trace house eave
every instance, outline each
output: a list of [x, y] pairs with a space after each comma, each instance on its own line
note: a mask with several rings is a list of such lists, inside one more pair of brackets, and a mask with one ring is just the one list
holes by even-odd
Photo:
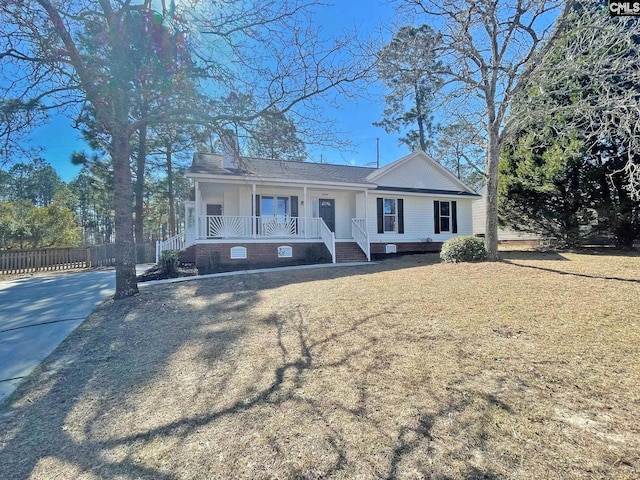
[[465, 191], [446, 190], [403, 187], [379, 186], [373, 191], [376, 193], [405, 193], [414, 195], [427, 196], [452, 197], [456, 197], [479, 198], [481, 195]]
[[360, 189], [375, 189], [376, 185], [370, 184], [334, 182], [313, 180], [255, 177], [248, 175], [244, 176], [230, 175], [220, 175], [201, 173], [186, 172], [185, 177], [197, 180], [214, 180], [222, 182], [221, 183], [242, 184], [282, 184], [306, 186], [315, 185], [326, 187]]

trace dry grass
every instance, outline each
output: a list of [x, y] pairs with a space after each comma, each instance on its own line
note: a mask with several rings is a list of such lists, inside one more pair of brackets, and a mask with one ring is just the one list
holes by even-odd
[[548, 254], [510, 251], [499, 264], [440, 265], [435, 255], [405, 257], [357, 269], [326, 269], [232, 277], [146, 288], [138, 297], [101, 306], [0, 409], [0, 478], [143, 478], [166, 479], [251, 478], [423, 478], [448, 479], [635, 478], [640, 477], [640, 257], [636, 255]]

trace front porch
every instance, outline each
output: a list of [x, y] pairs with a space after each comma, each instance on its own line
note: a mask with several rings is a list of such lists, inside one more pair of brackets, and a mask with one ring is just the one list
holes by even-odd
[[[185, 228], [183, 237], [168, 240], [158, 245], [158, 257], [164, 249], [184, 250], [194, 245], [219, 244], [266, 244], [324, 244], [334, 263], [339, 260], [335, 242], [355, 243], [366, 260], [370, 260], [369, 241], [365, 208], [367, 192], [360, 188], [310, 187], [302, 185], [236, 182], [195, 181], [194, 200], [185, 202]], [[250, 250], [257, 250], [254, 245]]]
[[[196, 216], [194, 202], [189, 202], [186, 206], [186, 226], [185, 235], [162, 242], [158, 245], [157, 256], [165, 249], [183, 250], [195, 245], [213, 244], [228, 245], [235, 243], [246, 249], [246, 244], [324, 244], [328, 251], [333, 263], [338, 262], [341, 251], [335, 244], [344, 244], [342, 251], [348, 250], [346, 244], [353, 243], [360, 249], [366, 261], [370, 260], [369, 238], [365, 230], [365, 218], [355, 218], [351, 220], [351, 237], [337, 240], [335, 234], [321, 217], [249, 216], [205, 215]], [[346, 257], [351, 259], [355, 256], [351, 254]], [[229, 259], [233, 260], [233, 255], [229, 254]]]

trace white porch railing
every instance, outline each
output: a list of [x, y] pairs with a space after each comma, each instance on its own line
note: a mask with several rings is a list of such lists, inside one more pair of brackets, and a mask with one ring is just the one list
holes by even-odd
[[185, 237], [184, 233], [182, 233], [163, 241], [156, 241], [156, 264], [159, 262], [162, 251], [169, 250], [183, 250], [185, 247]]
[[252, 236], [252, 217], [228, 216], [200, 216], [201, 227], [199, 230], [202, 237], [207, 238], [244, 238]]
[[352, 237], [357, 243], [366, 256], [368, 261], [370, 261], [370, 247], [369, 236], [366, 229], [366, 219], [362, 218], [353, 218], [352, 221]]
[[335, 233], [332, 232], [321, 218], [319, 218], [319, 224], [320, 236], [330, 253], [332, 258], [332, 263], [336, 263]]
[[214, 239], [263, 238], [267, 237], [276, 238], [321, 238], [320, 231], [321, 218], [287, 217], [266, 217], [244, 216], [200, 216], [198, 220], [198, 230], [197, 239]]

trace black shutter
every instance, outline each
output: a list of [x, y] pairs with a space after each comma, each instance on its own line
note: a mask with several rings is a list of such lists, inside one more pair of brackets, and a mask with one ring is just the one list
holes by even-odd
[[398, 219], [398, 233], [400, 234], [404, 234], [404, 216], [403, 199], [397, 199]]
[[377, 232], [380, 233], [384, 233], [384, 224], [383, 203], [383, 198], [377, 198]]
[[457, 221], [457, 202], [452, 200], [451, 205], [452, 226], [452, 233], [456, 233], [458, 232]]
[[434, 230], [436, 234], [440, 234], [440, 202], [438, 201], [434, 201]]

